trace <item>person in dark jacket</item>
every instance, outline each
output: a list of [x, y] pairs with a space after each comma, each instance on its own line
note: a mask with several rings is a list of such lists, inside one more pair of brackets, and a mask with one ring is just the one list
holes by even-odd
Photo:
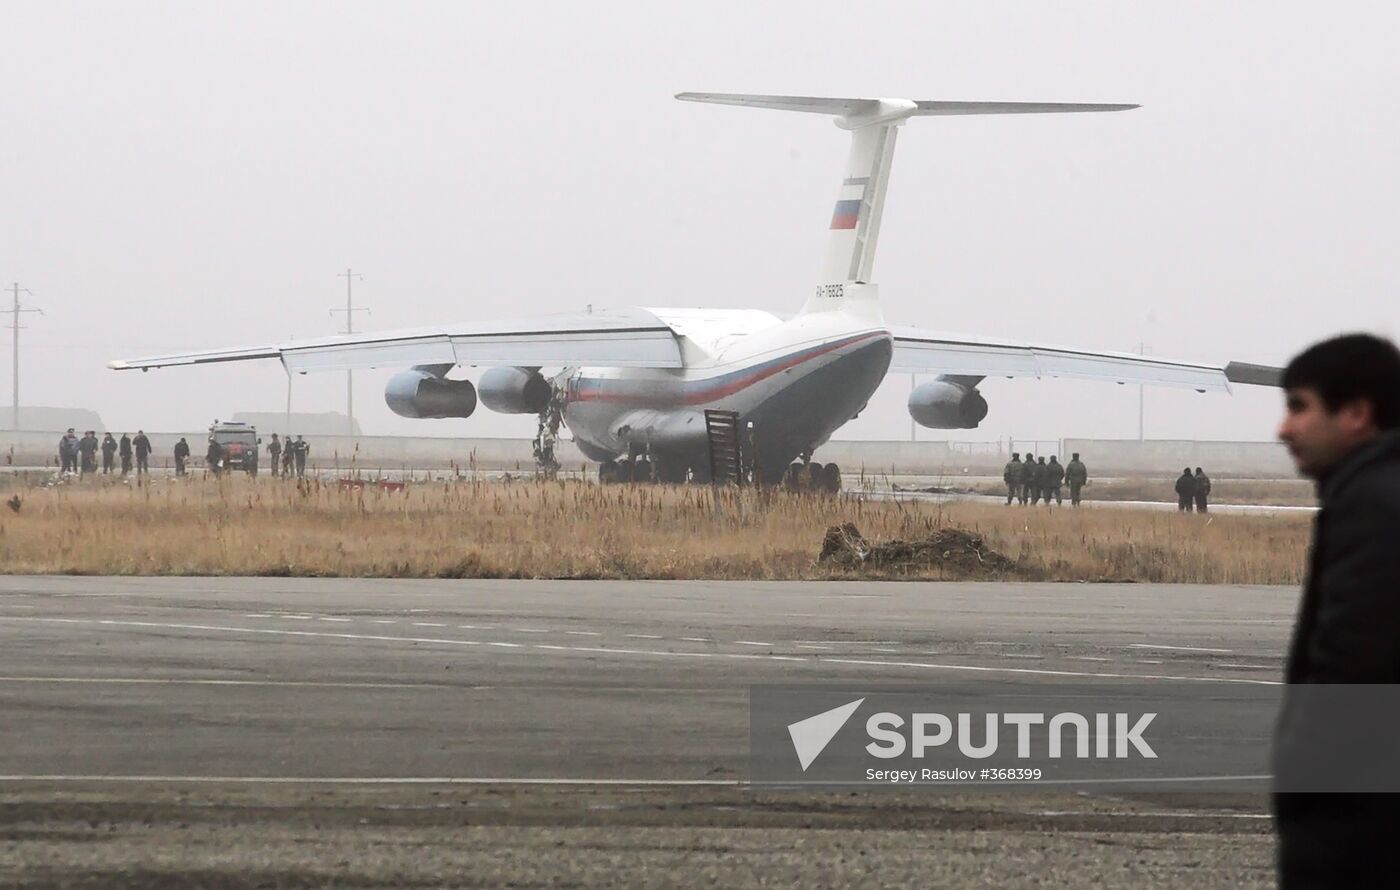
[[111, 434], [107, 431], [101, 443], [102, 461], [102, 472], [109, 475], [114, 469], [116, 453], [118, 449], [118, 444]]
[[310, 446], [299, 434], [293, 444], [296, 472], [298, 477], [304, 477], [307, 458], [309, 454]]
[[1045, 468], [1044, 491], [1045, 503], [1049, 505], [1052, 495], [1057, 505], [1061, 505], [1063, 501], [1062, 488], [1065, 472], [1063, 465], [1059, 464], [1056, 455], [1052, 455]]
[[138, 475], [149, 473], [148, 460], [153, 447], [143, 430], [139, 430], [133, 441]]
[[[1320, 506], [1315, 518], [1309, 567], [1285, 667], [1285, 696], [1274, 737], [1275, 811], [1280, 888], [1400, 887], [1400, 856], [1395, 855], [1395, 826], [1400, 823], [1400, 795], [1371, 793], [1286, 793], [1308, 770], [1307, 764], [1326, 763], [1332, 742], [1381, 745], [1384, 757], [1394, 761], [1394, 742], [1366, 727], [1376, 712], [1361, 708], [1323, 714], [1327, 702], [1355, 687], [1334, 684], [1400, 684], [1400, 547], [1395, 546], [1400, 522], [1400, 353], [1391, 342], [1367, 335], [1350, 335], [1319, 343], [1296, 357], [1282, 375], [1287, 409], [1278, 433], [1302, 474], [1316, 480]], [[1370, 773], [1360, 778], [1365, 788], [1374, 787]]]
[[78, 444], [78, 450], [80, 458], [81, 472], [83, 476], [96, 471], [97, 467], [96, 457], [100, 444], [93, 430], [88, 430]]
[[68, 428], [67, 432], [61, 437], [58, 450], [61, 464], [61, 473], [73, 472], [77, 471], [78, 449], [79, 440], [75, 433], [74, 428]]
[[267, 447], [270, 458], [271, 472], [274, 477], [278, 475], [283, 446], [277, 433], [273, 433], [270, 442]]
[[1195, 478], [1189, 467], [1183, 469], [1183, 474], [1176, 480], [1175, 491], [1178, 496], [1178, 509], [1182, 512], [1189, 512], [1193, 510], [1195, 495]]
[[1080, 459], [1080, 453], [1073, 453], [1071, 461], [1066, 466], [1066, 480], [1069, 486], [1072, 505], [1076, 507], [1080, 505], [1082, 488], [1087, 482], [1087, 467]]
[[1019, 503], [1024, 506], [1028, 503], [1033, 485], [1035, 461], [1033, 453], [1027, 453], [1023, 462], [1020, 479], [1020, 492]]
[[222, 468], [223, 450], [219, 443], [210, 437], [206, 454], [207, 466], [216, 476], [220, 474]]
[[1045, 499], [1048, 506], [1048, 495], [1047, 484], [1049, 476], [1049, 470], [1047, 466], [1045, 457], [1041, 456], [1031, 468], [1032, 489], [1031, 500], [1032, 505], [1038, 504], [1041, 498]]
[[123, 476], [129, 474], [132, 468], [132, 459], [133, 451], [131, 438], [124, 432], [119, 441], [119, 454], [121, 461], [121, 471]]
[[191, 450], [185, 437], [181, 437], [174, 448], [174, 455], [175, 467], [177, 476], [181, 476], [186, 475], [186, 465], [190, 456]]
[[1022, 466], [1019, 453], [1013, 453], [1011, 460], [1005, 465], [1003, 478], [1007, 488], [1007, 497], [1006, 504], [1010, 505], [1018, 496]]
[[1196, 467], [1193, 479], [1195, 484], [1194, 501], [1196, 512], [1203, 514], [1208, 512], [1208, 501], [1211, 490], [1211, 481], [1201, 467]]

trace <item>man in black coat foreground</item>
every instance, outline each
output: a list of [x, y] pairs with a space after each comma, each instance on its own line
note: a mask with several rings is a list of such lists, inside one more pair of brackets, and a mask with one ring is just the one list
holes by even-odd
[[[1361, 746], [1383, 742], [1365, 729], [1378, 719], [1365, 708], [1337, 709], [1348, 689], [1300, 684], [1400, 684], [1400, 461], [1400, 351], [1389, 341], [1366, 335], [1349, 335], [1317, 344], [1296, 357], [1282, 375], [1287, 409], [1278, 433], [1302, 474], [1316, 480], [1321, 509], [1315, 519], [1309, 567], [1284, 675], [1288, 686], [1275, 734], [1274, 763], [1276, 789], [1296, 788], [1336, 745]], [[1400, 793], [1275, 793], [1280, 888], [1400, 886], [1400, 859], [1395, 850], [1396, 825], [1400, 823]], [[1364, 776], [1355, 776], [1359, 789], [1375, 788]]]

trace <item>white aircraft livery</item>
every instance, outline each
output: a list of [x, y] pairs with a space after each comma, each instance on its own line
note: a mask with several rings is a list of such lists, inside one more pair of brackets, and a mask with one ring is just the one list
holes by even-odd
[[[711, 474], [705, 410], [737, 412], [755, 475], [776, 482], [861, 411], [889, 371], [937, 374], [909, 395], [910, 416], [926, 428], [975, 429], [989, 409], [977, 387], [985, 376], [1082, 378], [1228, 392], [1231, 383], [1277, 385], [1278, 369], [1235, 362], [1211, 365], [1121, 353], [1109, 353], [891, 325], [884, 319], [871, 275], [898, 128], [917, 116], [1122, 111], [1136, 105], [868, 99], [681, 93], [678, 100], [825, 114], [851, 133], [851, 148], [829, 225], [828, 244], [816, 287], [796, 316], [782, 317], [763, 310], [633, 308], [348, 335], [258, 347], [184, 353], [112, 362], [113, 369], [130, 369], [278, 358], [289, 374], [402, 366], [386, 387], [385, 401], [399, 415], [422, 418], [469, 417], [480, 402], [496, 412], [537, 414], [568, 426], [584, 455], [602, 463], [602, 479], [704, 480]], [[476, 383], [446, 376], [457, 366], [489, 366]]]

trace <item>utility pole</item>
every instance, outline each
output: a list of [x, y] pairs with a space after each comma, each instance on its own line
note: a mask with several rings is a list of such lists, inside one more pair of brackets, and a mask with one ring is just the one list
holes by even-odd
[[[353, 306], [352, 283], [354, 279], [363, 279], [363, 276], [348, 269], [336, 276], [346, 278], [346, 305], [344, 310], [332, 309], [331, 314], [344, 311], [346, 327], [344, 333], [348, 335], [353, 333], [353, 317], [355, 312], [359, 311], [370, 312], [367, 308]], [[347, 435], [354, 436], [353, 393], [353, 373], [347, 369]]]
[[[1139, 442], [1144, 441], [1144, 396], [1145, 388], [1143, 384], [1139, 384], [1139, 423], [1138, 438]], [[1145, 343], [1140, 340], [1139, 347], [1139, 355], [1145, 355]]]
[[[292, 407], [292, 393], [293, 373], [289, 370], [286, 371], [287, 381], [286, 406], [285, 412], [284, 425], [282, 433], [290, 442], [291, 419]], [[295, 341], [295, 334], [294, 332], [289, 335], [289, 341]]]
[[[916, 424], [911, 412], [910, 417], [910, 442], [916, 442]], [[911, 397], [916, 388], [916, 375], [911, 373], [910, 378], [910, 389]]]
[[12, 300], [13, 360], [13, 391], [11, 429], [17, 431], [21, 429], [20, 419], [19, 344], [21, 324], [20, 317], [22, 313], [42, 313], [41, 309], [21, 307], [20, 294], [24, 293], [32, 296], [32, 292], [16, 283], [12, 283]]

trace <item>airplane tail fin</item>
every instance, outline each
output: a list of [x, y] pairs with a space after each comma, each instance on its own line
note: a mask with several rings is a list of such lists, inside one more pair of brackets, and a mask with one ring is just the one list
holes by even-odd
[[838, 127], [852, 131], [852, 144], [830, 224], [830, 234], [816, 293], [805, 303], [802, 312], [825, 311], [848, 308], [848, 300], [856, 298], [875, 301], [875, 287], [870, 284], [875, 252], [898, 126], [910, 117], [997, 114], [1060, 113], [1121, 111], [1139, 107], [1133, 104], [1009, 102], [918, 100], [891, 98], [839, 98], [684, 92], [676, 95], [677, 100], [823, 114], [834, 117]]

